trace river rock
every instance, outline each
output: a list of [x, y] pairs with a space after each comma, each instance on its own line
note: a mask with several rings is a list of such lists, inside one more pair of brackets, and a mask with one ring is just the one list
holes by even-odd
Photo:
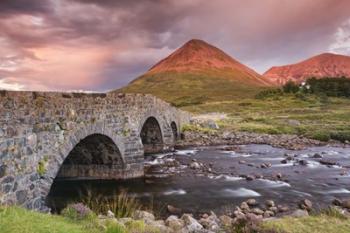
[[277, 208], [278, 208], [278, 212], [285, 212], [289, 211], [289, 207], [288, 206], [278, 205]]
[[257, 215], [263, 215], [264, 213], [264, 211], [259, 208], [255, 208], [251, 209], [251, 212]]
[[263, 216], [264, 218], [268, 218], [274, 216], [275, 215], [273, 211], [268, 210], [264, 212]]
[[197, 162], [192, 162], [191, 164], [190, 162], [190, 167], [191, 169], [195, 169], [196, 170], [201, 168], [201, 165]]
[[194, 233], [199, 231], [203, 229], [203, 226], [195, 219], [189, 214], [184, 214], [181, 218], [184, 222], [186, 227], [185, 227], [188, 232]]
[[339, 199], [335, 198], [332, 202], [332, 204], [338, 206], [342, 206], [342, 201]]
[[309, 163], [308, 162], [307, 160], [299, 160], [299, 164], [305, 166]]
[[231, 226], [233, 222], [233, 219], [230, 217], [226, 215], [223, 215], [219, 217], [220, 221], [223, 226]]
[[248, 204], [246, 202], [242, 202], [240, 206], [240, 209], [244, 210], [242, 211], [249, 210], [250, 209]]
[[256, 206], [258, 204], [256, 200], [257, 199], [250, 198], [252, 199], [249, 199], [245, 202], [250, 206]]
[[294, 217], [298, 217], [296, 218], [300, 217], [304, 217], [309, 216], [308, 211], [299, 209], [297, 210], [296, 210], [289, 216]]
[[209, 218], [201, 218], [199, 221], [199, 222], [205, 229], [216, 232], [216, 230], [217, 232], [220, 228], [217, 222]]
[[321, 154], [317, 153], [316, 153], [311, 157], [314, 158], [318, 158], [316, 159], [320, 158], [324, 158], [323, 157]]
[[182, 213], [182, 209], [175, 207], [171, 205], [167, 205], [167, 209], [170, 214], [177, 215], [181, 215]]
[[246, 219], [251, 223], [255, 225], [260, 224], [258, 223], [262, 222], [263, 218], [261, 215], [257, 215], [252, 213], [247, 213], [246, 215]]
[[280, 161], [280, 163], [285, 164], [287, 164], [289, 162], [285, 159], [284, 159]]
[[341, 206], [344, 208], [350, 209], [350, 199], [346, 199], [341, 202]]
[[246, 178], [247, 181], [251, 181], [255, 180], [255, 176], [251, 175], [247, 175]]
[[115, 214], [110, 210], [108, 210], [107, 213], [107, 217], [110, 218], [115, 218]]
[[304, 199], [304, 201], [303, 199], [299, 205], [300, 208], [304, 210], [310, 211], [312, 208], [312, 202], [310, 200], [306, 199]]
[[266, 200], [265, 204], [266, 204], [267, 207], [274, 207], [275, 205], [274, 201], [272, 200]]
[[134, 212], [133, 217], [136, 220], [143, 220], [147, 223], [155, 220], [155, 216], [153, 214], [146, 211], [144, 211], [138, 210]]
[[319, 161], [321, 164], [326, 165], [332, 166], [337, 165], [337, 162], [329, 160], [325, 160], [323, 159]]
[[180, 219], [176, 216], [174, 215], [172, 215], [168, 217], [165, 221], [165, 225], [172, 229], [172, 230], [176, 232], [183, 228], [185, 225], [184, 221], [181, 219]]

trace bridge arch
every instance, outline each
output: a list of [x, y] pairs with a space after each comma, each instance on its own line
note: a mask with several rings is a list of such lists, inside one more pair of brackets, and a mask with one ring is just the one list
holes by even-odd
[[179, 136], [179, 132], [178, 127], [175, 121], [172, 121], [170, 125], [172, 131], [173, 141], [176, 142], [178, 140]]
[[141, 125], [141, 129], [140, 129], [139, 133], [144, 150], [144, 154], [148, 154], [155, 153], [163, 151], [164, 145], [164, 136], [161, 124], [160, 123], [154, 116], [148, 116], [143, 122]]
[[77, 143], [63, 162], [55, 178], [68, 178], [91, 179], [113, 179], [118, 178], [118, 173], [125, 167], [125, 163], [117, 146], [110, 137], [102, 134], [91, 134]]

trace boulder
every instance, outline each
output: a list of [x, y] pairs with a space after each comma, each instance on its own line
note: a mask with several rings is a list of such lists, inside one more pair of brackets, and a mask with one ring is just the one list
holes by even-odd
[[249, 210], [249, 206], [246, 202], [242, 202], [240, 206], [240, 210], [241, 208], [244, 212], [244, 210]]
[[182, 209], [175, 207], [171, 205], [167, 205], [167, 209], [170, 214], [177, 215], [181, 215], [182, 213]]
[[350, 209], [350, 199], [346, 199], [341, 202], [341, 206], [344, 208]]
[[152, 221], [155, 221], [155, 216], [153, 214], [146, 211], [145, 211], [138, 210], [134, 212], [133, 217], [136, 220], [144, 220], [146, 224], [147, 223], [148, 223]]
[[332, 204], [338, 206], [342, 206], [342, 201], [339, 199], [335, 198], [332, 202]]
[[257, 215], [263, 215], [264, 213], [264, 211], [259, 208], [255, 208], [251, 209], [251, 212]]
[[249, 199], [245, 202], [250, 206], [256, 206], [258, 204], [256, 200], [252, 198], [250, 199]]
[[337, 165], [337, 162], [329, 160], [323, 160], [325, 159], [319, 161], [319, 162], [324, 165], [332, 166]]
[[191, 165], [189, 166], [191, 169], [195, 169], [196, 170], [201, 168], [200, 164], [197, 162], [193, 162], [189, 164]]
[[310, 211], [312, 208], [312, 202], [310, 200], [306, 199], [305, 199], [301, 201], [299, 205], [300, 208], [304, 210]]
[[309, 216], [308, 211], [299, 209], [297, 210], [296, 210], [289, 216], [294, 217], [298, 217], [296, 218], [300, 217], [304, 217]]
[[272, 200], [266, 200], [265, 204], [266, 204], [267, 207], [274, 207], [275, 205], [274, 201]]
[[231, 226], [233, 222], [233, 219], [230, 217], [226, 215], [223, 215], [219, 217], [221, 225], [226, 226]]
[[107, 213], [107, 217], [110, 218], [115, 218], [115, 214], [110, 210], [108, 210]]
[[193, 232], [194, 233], [199, 231], [203, 229], [203, 227], [197, 220], [192, 217], [193, 216], [189, 214], [185, 214], [183, 215], [182, 215], [181, 219], [184, 221], [186, 230], [191, 233]]
[[268, 218], [274, 216], [275, 215], [273, 211], [268, 210], [264, 212], [263, 216], [264, 218]]
[[177, 216], [173, 215], [169, 216], [165, 221], [165, 225], [172, 229], [172, 230], [176, 232], [177, 231], [178, 231], [184, 227], [185, 225], [184, 221], [183, 220], [178, 218]]
[[311, 157], [314, 158], [323, 158], [323, 156], [321, 154], [317, 153], [316, 153]]

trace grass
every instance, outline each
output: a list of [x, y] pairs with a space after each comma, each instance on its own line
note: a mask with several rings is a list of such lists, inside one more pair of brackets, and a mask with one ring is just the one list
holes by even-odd
[[133, 220], [125, 224], [125, 226], [120, 225], [112, 221], [105, 222], [103, 226], [98, 220], [97, 217], [93, 218], [90, 217], [83, 220], [78, 220], [75, 218], [65, 217], [63, 216], [46, 214], [28, 210], [18, 207], [12, 206], [14, 207], [0, 207], [0, 232], [3, 233], [160, 233], [158, 229], [147, 225], [142, 221], [138, 220], [138, 221]]
[[226, 73], [223, 71], [218, 72], [208, 71], [203, 74], [180, 73], [172, 72], [143, 76], [137, 79], [128, 86], [117, 91], [132, 93], [149, 93], [167, 101], [178, 107], [189, 106], [202, 104], [207, 102], [218, 101], [242, 98], [254, 97], [263, 88], [253, 84], [247, 84], [250, 80], [238, 78], [244, 75], [237, 73], [236, 79], [232, 79], [232, 73]]
[[339, 216], [335, 216], [323, 213], [323, 214], [318, 215], [299, 218], [285, 217], [281, 219], [269, 221], [264, 222], [261, 228], [267, 232], [286, 233], [329, 233], [333, 232], [340, 233], [346, 233], [350, 232], [350, 220]]
[[222, 112], [228, 114], [228, 118], [222, 121], [218, 122], [222, 128], [240, 131], [275, 134], [295, 134], [325, 141], [332, 139], [343, 141], [350, 140], [350, 126], [349, 122], [350, 116], [350, 99], [342, 98], [329, 98], [327, 102], [322, 101], [322, 98], [314, 95], [304, 95], [285, 94], [261, 99], [250, 98], [233, 99], [229, 101], [217, 101], [207, 102], [202, 104], [182, 107], [183, 109], [194, 113]]
[[98, 233], [102, 231], [92, 222], [90, 221], [81, 221], [77, 222], [61, 216], [51, 215], [30, 211], [17, 207], [0, 207], [0, 232], [3, 233], [68, 233]]
[[86, 194], [81, 196], [81, 202], [90, 208], [93, 212], [106, 215], [108, 210], [112, 211], [116, 215], [114, 216], [118, 218], [127, 217], [131, 217], [135, 211], [141, 209], [141, 205], [135, 197], [128, 194], [127, 191], [123, 190], [120, 193], [112, 195], [112, 197], [106, 197], [102, 195], [98, 194], [94, 194], [91, 189], [87, 189]]

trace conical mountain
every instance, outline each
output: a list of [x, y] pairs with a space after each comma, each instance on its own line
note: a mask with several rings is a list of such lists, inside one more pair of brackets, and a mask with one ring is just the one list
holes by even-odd
[[328, 77], [346, 77], [350, 78], [350, 57], [348, 56], [341, 55], [329, 53], [323, 53], [298, 63], [289, 65], [274, 67], [270, 68], [264, 75], [267, 80], [276, 84], [281, 85], [285, 84], [287, 81], [291, 80], [297, 83], [300, 83], [311, 77], [319, 78]]
[[253, 70], [242, 64], [225, 53], [221, 50], [201, 40], [193, 39], [186, 43], [167, 57], [159, 62], [155, 65], [143, 75], [133, 81], [120, 91], [126, 92], [139, 93], [150, 93], [173, 103], [179, 106], [195, 104], [211, 101], [225, 100], [229, 100], [233, 98], [251, 96], [257, 93], [260, 89], [271, 85], [272, 84]]

